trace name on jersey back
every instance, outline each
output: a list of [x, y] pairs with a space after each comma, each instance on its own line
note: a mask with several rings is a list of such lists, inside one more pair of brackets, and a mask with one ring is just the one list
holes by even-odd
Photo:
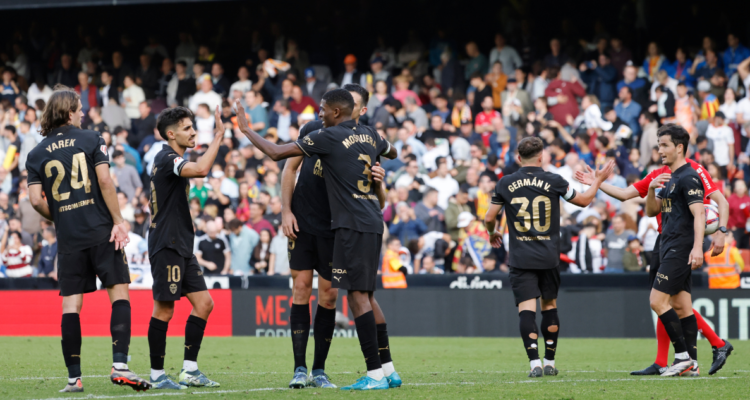
[[551, 185], [547, 183], [540, 179], [534, 178], [532, 179], [527, 178], [523, 179], [519, 179], [514, 182], [508, 186], [508, 190], [512, 193], [516, 190], [526, 186], [532, 186], [542, 188], [546, 191], [549, 192]]
[[45, 148], [48, 152], [52, 153], [52, 152], [61, 148], [64, 148], [74, 146], [74, 143], [76, 139], [66, 139], [64, 140], [59, 140], [56, 142], [54, 142]]

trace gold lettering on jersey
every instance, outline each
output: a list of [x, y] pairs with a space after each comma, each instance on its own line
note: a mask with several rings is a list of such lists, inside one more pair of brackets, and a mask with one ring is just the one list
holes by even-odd
[[508, 189], [511, 193], [523, 187], [527, 186], [543, 188], [545, 191], [549, 192], [551, 185], [547, 183], [540, 179], [535, 178], [531, 179], [527, 178], [517, 180], [508, 186]]
[[64, 148], [74, 146], [74, 143], [76, 139], [67, 139], [63, 140], [60, 140], [56, 142], [54, 142], [45, 148], [50, 153], [61, 148]]
[[353, 195], [352, 193], [353, 198], [357, 199], [366, 200], [378, 200], [378, 198], [376, 195], [370, 194], [366, 195], [362, 195], [354, 193]]
[[59, 212], [63, 212], [68, 211], [79, 208], [89, 205], [94, 204], [94, 199], [89, 199], [87, 200], [86, 200], [75, 203], [69, 205], [61, 206], [59, 208]]
[[672, 209], [672, 205], [671, 200], [672, 199], [666, 198], [662, 200], [662, 207], [661, 209], [662, 213], [670, 213]]
[[518, 236], [517, 235], [516, 240], [521, 241], [542, 241], [551, 240], [549, 236]]
[[354, 134], [356, 135], [351, 135], [346, 139], [342, 141], [343, 145], [348, 149], [352, 145], [356, 143], [362, 143], [369, 144], [376, 148], [377, 148], [375, 141], [372, 136], [365, 134]]
[[692, 189], [688, 191], [688, 195], [694, 196], [692, 195], [697, 195], [702, 197], [703, 195], [703, 190], [697, 189]]
[[323, 173], [323, 169], [322, 164], [320, 159], [318, 159], [314, 167], [314, 175], [318, 176], [322, 178], [324, 177]]

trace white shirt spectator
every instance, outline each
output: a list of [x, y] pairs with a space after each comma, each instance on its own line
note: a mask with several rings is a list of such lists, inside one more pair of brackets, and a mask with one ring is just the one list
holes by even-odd
[[249, 80], [234, 82], [230, 87], [229, 92], [230, 96], [235, 90], [241, 91], [244, 94], [252, 89], [252, 81], [248, 79]]
[[196, 116], [195, 120], [197, 135], [197, 145], [210, 144], [214, 137], [214, 132], [215, 118], [213, 114], [207, 118], [203, 118]]
[[46, 84], [42, 90], [39, 89], [36, 83], [33, 83], [29, 88], [27, 94], [28, 104], [33, 107], [37, 99], [41, 99], [45, 101], [45, 105], [48, 101], [53, 92], [53, 90], [48, 86]]
[[459, 187], [458, 182], [449, 175], [447, 175], [443, 178], [437, 176], [434, 178], [429, 178], [427, 175], [423, 178], [426, 185], [435, 189], [438, 191], [438, 200], [437, 205], [444, 209], [447, 209], [450, 197], [458, 193]]
[[731, 128], [726, 125], [724, 125], [717, 127], [710, 123], [706, 132], [706, 136], [713, 141], [714, 149], [713, 153], [715, 161], [719, 166], [727, 166], [730, 162], [729, 154], [730, 146], [734, 146], [734, 134]]
[[222, 179], [220, 187], [220, 192], [225, 195], [232, 199], [236, 199], [239, 198], [239, 189], [237, 183], [230, 179]]
[[[658, 223], [656, 217], [643, 217], [640, 221], [638, 227], [638, 231], [637, 236], [643, 242], [644, 251], [653, 251], [656, 241], [659, 235], [658, 230]], [[653, 229], [649, 230], [648, 229], [650, 225]]]
[[[737, 120], [737, 116], [741, 114], [745, 122], [745, 123], [750, 122], [750, 98], [746, 97], [737, 102], [737, 104], [734, 119]], [[748, 137], [748, 133], [742, 125], [741, 132], [743, 136]]]
[[438, 146], [429, 150], [423, 155], [422, 160], [422, 166], [431, 172], [437, 169], [436, 159], [439, 157], [445, 157], [447, 164], [449, 170], [453, 168], [453, 163], [452, 159], [449, 155], [449, 149], [443, 146]]
[[144, 92], [139, 86], [134, 84], [129, 87], [124, 89], [122, 93], [123, 98], [125, 101], [125, 111], [128, 118], [133, 119], [139, 119], [141, 116], [139, 110], [139, 104], [146, 100]]
[[192, 96], [189, 101], [189, 107], [194, 113], [197, 112], [197, 109], [200, 104], [208, 104], [210, 113], [214, 113], [216, 107], [220, 107], [222, 102], [221, 96], [212, 90], [208, 92], [199, 91]]
[[14, 249], [7, 249], [5, 253], [0, 258], [2, 262], [6, 267], [5, 275], [9, 278], [30, 277], [34, 273], [30, 263], [33, 257], [33, 250], [27, 245], [22, 245], [18, 250]]
[[125, 247], [124, 251], [127, 258], [128, 264], [135, 263], [141, 263], [143, 260], [142, 254], [139, 249], [139, 247], [144, 238], [136, 233], [132, 232], [128, 232], [128, 236], [129, 242]]
[[736, 122], [736, 117], [738, 102], [735, 101], [731, 103], [726, 103], [726, 102], [719, 107], [719, 111], [723, 112], [726, 118], [727, 122]]
[[273, 238], [270, 245], [270, 253], [275, 254], [274, 271], [274, 275], [289, 275], [290, 271], [288, 253], [288, 238], [284, 236], [282, 231], [280, 230], [278, 235]]
[[146, 172], [150, 175], [152, 170], [155, 157], [162, 149], [167, 142], [163, 140], [156, 142], [152, 144], [148, 151], [147, 151], [143, 157], [143, 161], [147, 162], [147, 167]]

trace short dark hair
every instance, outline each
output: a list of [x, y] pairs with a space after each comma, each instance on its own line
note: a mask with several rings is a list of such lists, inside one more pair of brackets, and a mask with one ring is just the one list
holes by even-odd
[[14, 125], [10, 125], [9, 123], [9, 125], [5, 125], [4, 129], [9, 131], [13, 133], [14, 134], [16, 133], [16, 129]]
[[671, 124], [666, 124], [659, 128], [658, 133], [658, 138], [669, 135], [671, 139], [675, 146], [683, 145], [683, 154], [684, 156], [687, 152], [690, 136], [686, 130], [682, 126], [675, 124], [669, 123]]
[[588, 144], [588, 143], [590, 140], [590, 134], [589, 136], [587, 132], [580, 132], [577, 134], [577, 138], [581, 139], [583, 141]]
[[122, 156], [124, 156], [124, 152], [119, 150], [115, 150], [112, 155], [113, 159]]
[[233, 219], [227, 223], [227, 228], [232, 231], [233, 231], [239, 228], [243, 225], [242, 221], [241, 221], [237, 219]]
[[343, 89], [334, 89], [324, 94], [322, 98], [331, 108], [336, 107], [340, 108], [344, 114], [351, 115], [354, 108], [354, 100], [351, 94], [347, 90]]
[[470, 80], [472, 80], [476, 78], [479, 79], [483, 79], [483, 76], [481, 72], [477, 71], [474, 71], [470, 76]]
[[361, 98], [362, 106], [365, 107], [369, 101], [369, 92], [365, 88], [358, 84], [345, 84], [342, 88], [349, 92], [354, 92], [359, 94]]
[[522, 159], [528, 159], [532, 158], [536, 156], [544, 149], [544, 145], [541, 139], [537, 137], [528, 137], [521, 140], [518, 145], [517, 148], [518, 153]]
[[167, 139], [166, 133], [169, 128], [177, 124], [181, 121], [186, 118], [192, 119], [194, 116], [191, 110], [185, 107], [179, 106], [174, 108], [167, 108], [160, 113], [157, 122], [157, 128], [161, 136], [165, 139]]
[[598, 141], [605, 147], [608, 147], [609, 145], [609, 140], [607, 137], [603, 136], [599, 136], [595, 139]]
[[386, 245], [390, 245], [392, 242], [397, 241], [401, 242], [400, 241], [399, 237], [394, 235], [395, 236], [389, 236], [389, 237], [387, 241]]

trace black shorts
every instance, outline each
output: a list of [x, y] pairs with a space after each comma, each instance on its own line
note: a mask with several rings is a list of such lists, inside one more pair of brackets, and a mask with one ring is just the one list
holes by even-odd
[[187, 294], [207, 290], [207, 288], [203, 274], [195, 256], [188, 258], [183, 257], [174, 250], [169, 248], [164, 248], [151, 257], [150, 255], [151, 271], [153, 278], [153, 299], [159, 301], [176, 301]]
[[544, 269], [522, 269], [511, 267], [509, 275], [512, 289], [515, 297], [516, 305], [531, 299], [535, 299], [540, 297], [545, 300], [549, 300], [556, 299], [560, 285], [560, 274], [558, 268]]
[[375, 291], [382, 240], [382, 234], [361, 232], [339, 227], [335, 232], [335, 239], [333, 256], [332, 283], [332, 288], [360, 291]]
[[68, 296], [92, 292], [96, 290], [96, 276], [100, 279], [103, 287], [110, 287], [117, 284], [127, 284], [131, 282], [126, 256], [123, 249], [115, 250], [115, 242], [106, 242], [77, 252], [66, 254], [58, 253], [58, 278], [61, 296]]
[[678, 257], [661, 260], [661, 264], [657, 273], [652, 288], [672, 296], [684, 291], [691, 293], [692, 285], [692, 270], [686, 258]]
[[319, 277], [331, 282], [333, 258], [334, 238], [328, 238], [300, 231], [297, 234], [297, 240], [288, 239], [288, 253], [290, 269], [299, 271], [310, 270], [317, 270]]
[[658, 235], [652, 253], [651, 261], [650, 265], [649, 274], [649, 288], [653, 287], [654, 282], [661, 263], [660, 260], [660, 235]]

